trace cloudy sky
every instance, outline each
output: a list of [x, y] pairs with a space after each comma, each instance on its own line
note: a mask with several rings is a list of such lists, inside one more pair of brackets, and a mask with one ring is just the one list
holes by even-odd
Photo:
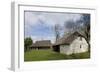
[[34, 42], [38, 40], [51, 40], [53, 43], [55, 40], [54, 28], [55, 24], [58, 24], [62, 27], [64, 27], [64, 23], [70, 20], [76, 21], [80, 19], [81, 15], [80, 14], [66, 13], [55, 13], [51, 12], [53, 13], [49, 12], [39, 12], [29, 11], [25, 11], [25, 31], [24, 29], [25, 35], [25, 39], [27, 37], [31, 37], [33, 39], [33, 43]]

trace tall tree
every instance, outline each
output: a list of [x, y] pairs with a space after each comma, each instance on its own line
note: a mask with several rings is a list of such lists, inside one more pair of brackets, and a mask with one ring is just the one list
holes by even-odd
[[[80, 19], [76, 21], [70, 20], [69, 21], [65, 22], [64, 26], [65, 26], [65, 29], [67, 29], [69, 33], [74, 32], [74, 31], [79, 31], [80, 33], [82, 33], [83, 37], [84, 37], [88, 45], [88, 48], [90, 52], [90, 14], [81, 14], [81, 16]], [[66, 31], [65, 31], [66, 32]], [[66, 33], [65, 34], [66, 34]]]
[[28, 37], [24, 39], [24, 50], [27, 51], [32, 44], [33, 42], [31, 38], [32, 37]]
[[54, 29], [56, 41], [60, 38], [60, 25], [59, 24], [55, 24]]
[[90, 14], [82, 14], [82, 17], [80, 21], [78, 22], [83, 23], [83, 25], [81, 29], [84, 33], [84, 35], [83, 36], [88, 44], [88, 48], [90, 52]]

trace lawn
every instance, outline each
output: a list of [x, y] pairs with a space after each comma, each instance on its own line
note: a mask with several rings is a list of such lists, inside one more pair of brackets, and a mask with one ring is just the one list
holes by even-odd
[[68, 55], [58, 53], [51, 50], [31, 50], [24, 53], [24, 61], [40, 61], [53, 60], [58, 60], [71, 59], [79, 59], [90, 58], [90, 53], [88, 52], [76, 54]]

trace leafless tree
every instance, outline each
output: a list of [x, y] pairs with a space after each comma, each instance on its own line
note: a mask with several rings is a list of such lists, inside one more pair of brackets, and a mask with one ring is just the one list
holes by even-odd
[[88, 48], [90, 52], [90, 14], [82, 14], [81, 20], [78, 21], [78, 23], [83, 23], [83, 27], [82, 25], [81, 30], [84, 34], [83, 36], [88, 44]]
[[59, 24], [55, 24], [54, 29], [56, 41], [60, 38], [60, 29], [61, 29]]
[[[88, 45], [89, 50], [90, 52], [90, 14], [82, 14], [80, 19], [76, 21], [70, 20], [71, 21], [66, 21], [64, 25], [65, 26], [65, 30], [66, 28], [69, 32], [70, 33], [75, 31], [79, 31], [81, 34], [82, 32], [82, 34], [86, 41]], [[65, 33], [66, 35], [66, 30]]]

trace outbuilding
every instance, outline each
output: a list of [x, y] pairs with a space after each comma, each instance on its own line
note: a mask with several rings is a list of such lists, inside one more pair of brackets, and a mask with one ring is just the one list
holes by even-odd
[[31, 49], [38, 49], [36, 50], [41, 49], [48, 49], [52, 48], [52, 45], [50, 40], [40, 40], [42, 41], [37, 41], [30, 46]]

